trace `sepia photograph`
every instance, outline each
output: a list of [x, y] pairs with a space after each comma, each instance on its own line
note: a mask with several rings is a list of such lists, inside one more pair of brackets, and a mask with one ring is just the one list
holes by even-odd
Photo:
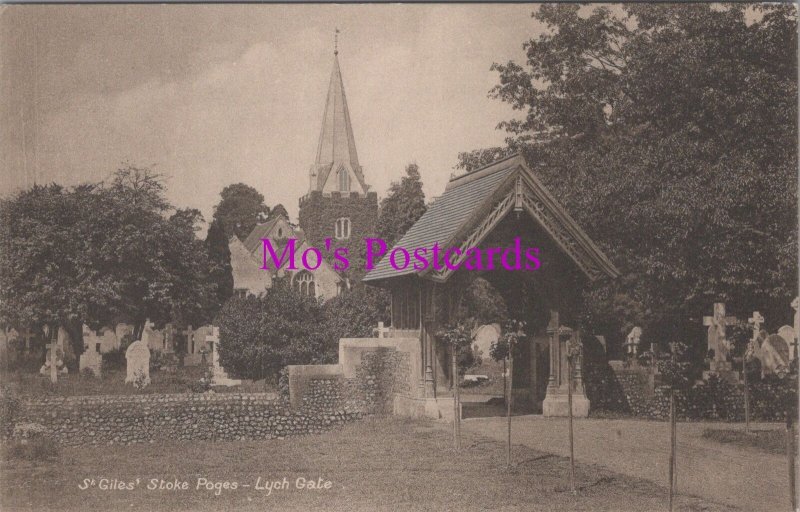
[[573, 511], [798, 512], [798, 338], [800, 334], [798, 183], [798, 3], [258, 3], [0, 3], [0, 511], [21, 511]]

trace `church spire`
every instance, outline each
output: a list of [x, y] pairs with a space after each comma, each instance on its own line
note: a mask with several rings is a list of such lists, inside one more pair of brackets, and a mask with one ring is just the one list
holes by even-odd
[[354, 175], [355, 180], [361, 185], [362, 191], [366, 192], [366, 187], [358, 158], [338, 57], [338, 28], [335, 33], [334, 59], [315, 161], [311, 171], [312, 176], [311, 189], [323, 190], [329, 177], [334, 176], [343, 168]]

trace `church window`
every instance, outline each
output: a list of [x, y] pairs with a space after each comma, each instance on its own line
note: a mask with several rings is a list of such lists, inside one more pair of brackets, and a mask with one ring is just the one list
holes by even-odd
[[294, 283], [294, 288], [302, 295], [307, 296], [316, 297], [314, 279], [312, 274], [306, 271], [304, 271], [297, 274]]
[[342, 191], [350, 191], [350, 177], [348, 171], [344, 168], [340, 168], [338, 172], [339, 190]]
[[278, 238], [282, 238], [283, 236], [283, 232], [282, 228], [279, 228], [278, 231]]
[[234, 290], [234, 296], [238, 297], [239, 298], [246, 298], [247, 294], [247, 289], [245, 288], [238, 288]]
[[351, 233], [350, 218], [340, 218], [336, 220], [335, 227], [335, 237], [338, 239], [348, 239]]

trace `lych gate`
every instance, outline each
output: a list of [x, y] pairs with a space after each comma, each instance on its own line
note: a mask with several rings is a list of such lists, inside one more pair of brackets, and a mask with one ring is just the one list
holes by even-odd
[[[435, 333], [454, 319], [456, 307], [465, 282], [479, 276], [489, 281], [505, 300], [511, 316], [528, 322], [526, 342], [515, 352], [514, 379], [514, 401], [523, 408], [551, 415], [566, 415], [566, 341], [581, 334], [566, 327], [575, 327], [579, 313], [580, 294], [587, 280], [619, 276], [616, 268], [559, 204], [531, 171], [520, 156], [512, 156], [469, 174], [451, 179], [444, 193], [395, 245], [411, 252], [417, 248], [431, 248], [436, 244], [442, 253], [451, 248], [458, 248], [451, 259], [451, 268], [466, 262], [469, 248], [479, 248], [485, 255], [488, 248], [513, 246], [518, 238], [521, 248], [539, 247], [538, 259], [542, 266], [535, 270], [506, 270], [497, 260], [492, 270], [466, 270], [466, 265], [454, 270], [446, 266], [418, 271], [411, 265], [399, 271], [390, 264], [389, 252], [364, 278], [365, 283], [389, 289], [392, 298], [391, 311], [392, 338], [418, 339], [418, 374], [410, 376], [416, 383], [413, 400], [405, 399], [404, 405], [394, 407], [413, 413], [446, 410], [446, 400], [452, 400], [449, 350], [435, 339]], [[589, 406], [578, 398], [575, 413], [586, 415]], [[580, 379], [573, 385], [580, 388]]]

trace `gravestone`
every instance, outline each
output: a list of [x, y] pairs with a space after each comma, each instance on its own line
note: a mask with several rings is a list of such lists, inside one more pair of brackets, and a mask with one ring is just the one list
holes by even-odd
[[46, 361], [40, 369], [40, 374], [45, 375], [49, 375], [50, 379], [54, 385], [57, 381], [57, 373], [67, 374], [67, 369], [63, 360], [63, 354], [57, 342], [46, 344]]
[[384, 327], [384, 323], [382, 322], [378, 322], [378, 324], [377, 328], [374, 328], [373, 331], [378, 336], [376, 337], [380, 339], [388, 337], [387, 334], [391, 333], [391, 328]]
[[789, 361], [793, 360], [795, 356], [795, 345], [797, 337], [796, 331], [793, 327], [788, 325], [785, 325], [778, 329], [777, 335], [783, 338], [786, 342], [789, 348]]
[[150, 381], [149, 371], [150, 351], [146, 343], [141, 340], [137, 340], [130, 345], [126, 351], [126, 357], [127, 367], [125, 383], [135, 383], [138, 374], [143, 375], [142, 382], [143, 386], [149, 385]]
[[479, 327], [475, 332], [473, 346], [477, 347], [477, 351], [484, 357], [489, 355], [491, 346], [499, 340], [501, 328], [500, 328], [499, 324], [494, 323], [490, 324], [486, 324]]
[[776, 374], [782, 377], [788, 372], [789, 360], [789, 345], [784, 338], [778, 335], [769, 335], [762, 344], [757, 358], [761, 361], [762, 375]]
[[224, 368], [220, 366], [219, 359], [219, 353], [218, 349], [219, 345], [219, 327], [213, 327], [211, 334], [207, 335], [205, 339], [209, 346], [212, 354], [212, 385], [227, 386], [235, 386], [241, 384], [241, 380], [229, 378]]
[[165, 346], [165, 338], [163, 333], [154, 328], [154, 324], [148, 320], [145, 324], [142, 331], [141, 339], [147, 344], [148, 348], [152, 351], [154, 350], [163, 351]]
[[630, 358], [635, 359], [638, 354], [638, 350], [642, 333], [642, 329], [636, 325], [630, 332], [627, 336], [624, 345], [626, 355]]
[[101, 343], [95, 343], [95, 347], [91, 347], [85, 344], [83, 353], [80, 357], [79, 366], [81, 372], [88, 368], [98, 378], [102, 376], [102, 356], [100, 352]]
[[732, 383], [739, 383], [739, 372], [734, 370], [730, 358], [731, 345], [729, 341], [726, 337], [726, 327], [735, 323], [738, 319], [733, 316], [725, 316], [725, 303], [714, 303], [713, 310], [713, 316], [707, 317], [703, 317], [703, 325], [708, 326], [707, 337], [707, 347], [708, 351], [713, 351], [714, 357], [710, 364], [709, 370], [702, 373], [705, 380], [711, 375], [714, 374]]

